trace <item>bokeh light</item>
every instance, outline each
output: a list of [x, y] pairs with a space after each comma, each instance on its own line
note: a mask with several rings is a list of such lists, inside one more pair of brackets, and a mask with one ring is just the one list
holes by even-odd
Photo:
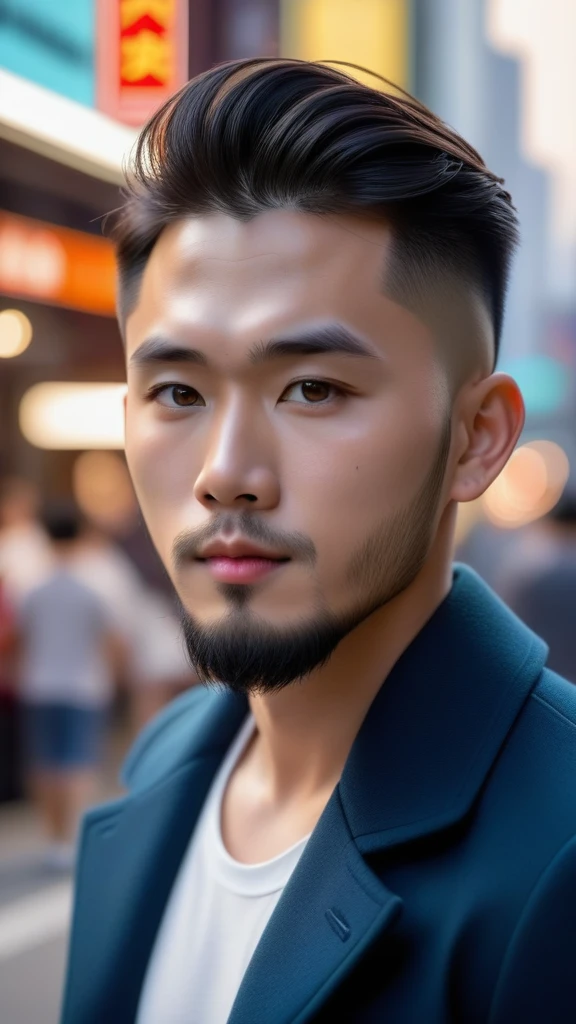
[[20, 428], [25, 438], [34, 446], [48, 450], [101, 449], [120, 449], [124, 447], [124, 428], [123, 397], [126, 391], [126, 384], [48, 382], [35, 385], [26, 392], [21, 401], [19, 413]]
[[24, 313], [16, 309], [7, 309], [0, 312], [0, 358], [14, 358], [23, 353], [28, 347], [32, 339], [33, 331], [31, 322]]
[[72, 483], [75, 500], [87, 519], [105, 530], [115, 532], [121, 530], [132, 521], [136, 511], [136, 500], [125, 461], [119, 454], [109, 451], [87, 451], [78, 456], [73, 466]]
[[545, 440], [527, 442], [516, 450], [498, 477], [484, 495], [482, 501], [483, 509], [489, 521], [497, 526], [505, 528], [517, 528], [535, 520], [549, 512], [557, 503], [561, 496], [569, 476], [569, 460], [563, 449], [556, 443]]

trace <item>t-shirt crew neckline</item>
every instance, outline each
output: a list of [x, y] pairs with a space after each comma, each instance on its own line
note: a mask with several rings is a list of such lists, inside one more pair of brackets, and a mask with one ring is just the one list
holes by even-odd
[[249, 715], [243, 724], [221, 767], [213, 795], [207, 827], [214, 856], [210, 864], [210, 869], [217, 881], [229, 891], [245, 897], [260, 897], [280, 891], [285, 887], [301, 856], [310, 834], [305, 836], [273, 858], [266, 861], [250, 864], [240, 862], [231, 856], [224, 845], [221, 827], [222, 803], [225, 790], [233, 770], [240, 759], [253, 736], [256, 728], [253, 716]]

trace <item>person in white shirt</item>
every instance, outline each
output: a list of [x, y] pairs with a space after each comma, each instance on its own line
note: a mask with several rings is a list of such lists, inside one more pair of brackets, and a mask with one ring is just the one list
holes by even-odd
[[49, 540], [38, 518], [40, 500], [37, 488], [32, 481], [18, 477], [8, 477], [0, 481], [0, 575], [3, 579], [8, 599], [15, 605], [19, 604], [29, 590], [47, 578], [54, 564], [53, 554]]
[[178, 692], [197, 681], [186, 657], [180, 626], [173, 602], [148, 584], [131, 560], [113, 540], [91, 524], [84, 532], [82, 546], [78, 551], [72, 568], [76, 576], [97, 593], [107, 605], [114, 620], [116, 630], [122, 637], [125, 655], [123, 669], [127, 691], [131, 732], [135, 737], [145, 724]]

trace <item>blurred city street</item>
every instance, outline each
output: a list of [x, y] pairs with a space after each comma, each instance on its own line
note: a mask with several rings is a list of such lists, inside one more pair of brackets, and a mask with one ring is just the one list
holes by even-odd
[[[519, 382], [527, 417], [512, 457], [483, 495], [457, 509], [455, 558], [472, 566], [550, 647], [550, 667], [576, 683], [576, 637], [573, 626], [576, 568], [576, 128], [572, 104], [576, 89], [576, 0], [346, 0], [15, 0], [0, 0], [0, 1024], [58, 1024], [72, 895], [72, 866], [78, 819], [89, 805], [118, 792], [117, 768], [136, 735], [172, 698], [197, 682], [184, 651], [179, 604], [141, 513], [124, 450], [125, 349], [116, 317], [116, 265], [105, 217], [121, 205], [127, 159], [146, 120], [186, 82], [222, 62], [259, 57], [353, 62], [409, 91], [467, 139], [511, 192], [521, 226], [521, 244], [511, 274], [498, 368]], [[379, 89], [382, 81], [352, 66], [349, 73]]]
[[0, 809], [0, 1019], [7, 1024], [57, 1024], [61, 996], [71, 902], [71, 878], [49, 875], [40, 860], [41, 838], [36, 819], [28, 806]]

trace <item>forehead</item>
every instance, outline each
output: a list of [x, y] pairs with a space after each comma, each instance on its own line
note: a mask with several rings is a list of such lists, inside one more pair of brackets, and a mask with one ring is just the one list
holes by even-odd
[[127, 345], [129, 352], [150, 332], [182, 337], [196, 329], [230, 338], [237, 336], [267, 336], [308, 321], [340, 321], [376, 339], [382, 334], [430, 336], [421, 321], [384, 294], [383, 282], [393, 234], [385, 222], [344, 215], [316, 215], [287, 210], [269, 211], [244, 222], [223, 214], [190, 217], [170, 225], [159, 237], [145, 269], [136, 306], [127, 321]]

